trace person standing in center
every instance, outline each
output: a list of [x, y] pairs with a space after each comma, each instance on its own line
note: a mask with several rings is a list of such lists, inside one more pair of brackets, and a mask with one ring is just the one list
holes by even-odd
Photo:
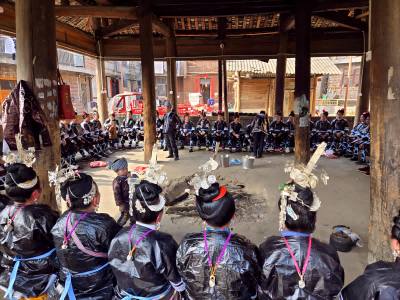
[[181, 121], [176, 113], [172, 111], [172, 105], [168, 100], [164, 105], [166, 109], [166, 113], [163, 119], [164, 123], [163, 129], [164, 133], [165, 144], [169, 151], [167, 158], [173, 158], [175, 155], [175, 161], [179, 160], [179, 155], [176, 143], [176, 136], [177, 130], [180, 130], [181, 125]]
[[250, 125], [252, 129], [252, 133], [254, 138], [253, 148], [255, 158], [260, 158], [262, 157], [263, 149], [263, 145], [265, 137], [265, 133], [269, 131], [268, 121], [265, 114], [265, 111], [260, 111], [260, 114], [256, 115], [252, 121]]

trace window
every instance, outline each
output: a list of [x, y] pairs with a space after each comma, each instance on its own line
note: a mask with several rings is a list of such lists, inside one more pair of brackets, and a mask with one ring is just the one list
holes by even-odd
[[[350, 87], [357, 87], [359, 86], [360, 74], [360, 67], [356, 66], [358, 67], [352, 67], [350, 79]], [[346, 87], [347, 87], [348, 73], [348, 68], [346, 67], [344, 68], [340, 68], [342, 71], [342, 79], [341, 86]]]
[[15, 86], [15, 81], [9, 80], [0, 80], [0, 89], [4, 91], [5, 90], [12, 90]]
[[123, 81], [123, 87], [125, 87], [123, 88], [128, 87], [128, 79], [124, 78]]
[[165, 77], [160, 77], [162, 78], [157, 78], [157, 96], [160, 97], [167, 97], [167, 78]]

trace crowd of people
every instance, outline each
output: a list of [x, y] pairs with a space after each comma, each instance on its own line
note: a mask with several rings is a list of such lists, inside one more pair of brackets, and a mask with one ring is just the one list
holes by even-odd
[[[196, 125], [190, 119], [190, 113], [185, 114], [183, 123], [174, 111], [170, 102], [165, 101], [166, 114], [161, 120], [157, 111], [156, 126], [156, 137], [164, 151], [169, 151], [167, 158], [173, 158], [179, 161], [179, 150], [185, 149], [185, 144], [189, 145], [189, 152], [193, 152], [195, 147], [199, 151], [203, 145], [207, 151], [215, 152], [216, 145], [220, 145], [223, 151], [227, 146], [230, 153], [234, 148], [236, 152], [253, 152], [255, 158], [261, 158], [264, 153], [273, 153], [277, 150], [288, 153], [294, 151], [295, 145], [295, 116], [294, 111], [290, 112], [287, 122], [282, 122], [282, 112], [277, 110], [273, 121], [269, 124], [267, 115], [262, 111], [254, 117], [251, 123], [244, 127], [241, 123], [239, 114], [235, 113], [233, 121], [228, 125], [224, 119], [224, 113], [219, 110], [217, 119], [212, 125], [205, 112], [200, 112], [200, 117]], [[89, 114], [83, 112], [83, 121], [80, 125], [75, 118], [68, 124], [68, 120], [62, 120], [60, 126], [61, 136], [62, 160], [64, 168], [68, 164], [76, 165], [75, 157], [77, 152], [81, 153], [83, 159], [108, 157], [112, 150], [138, 148], [145, 135], [143, 115], [136, 121], [129, 110], [121, 125], [112, 112], [102, 127], [96, 110], [91, 121]], [[319, 120], [315, 124], [310, 120], [310, 148], [312, 152], [323, 142], [327, 143], [326, 150], [332, 150], [334, 155], [347, 157], [359, 165], [366, 165], [358, 170], [369, 176], [370, 165], [366, 158], [370, 155], [370, 113], [366, 112], [362, 114], [358, 123], [350, 131], [348, 122], [343, 118], [344, 108], [337, 111], [336, 117], [332, 122], [328, 121], [329, 112], [323, 111]]]
[[[285, 168], [291, 179], [280, 187], [281, 193], [278, 201], [280, 234], [268, 238], [259, 247], [242, 235], [234, 233], [236, 202], [224, 186], [220, 186], [212, 173], [219, 165], [212, 159], [200, 167], [204, 176], [194, 176], [191, 182], [199, 216], [203, 221], [204, 231], [188, 233], [178, 245], [173, 236], [160, 230], [166, 203], [162, 186], [167, 184], [167, 176], [154, 161], [144, 174], [129, 174], [125, 159], [115, 160], [110, 166], [123, 180], [114, 180], [114, 193], [117, 186], [122, 188], [118, 202], [129, 215], [130, 223], [123, 226], [106, 213], [96, 213], [102, 201], [98, 186], [91, 176], [80, 171], [71, 165], [66, 168], [49, 173], [49, 181], [56, 186], [56, 195], [66, 202], [67, 210], [60, 215], [48, 206], [39, 203], [45, 178], [39, 178], [24, 154], [20, 160], [7, 161], [6, 195], [0, 195], [0, 288], [12, 299], [36, 298], [42, 295], [51, 300], [96, 300], [205, 299], [308, 299], [385, 300], [396, 300], [400, 291], [400, 214], [394, 217], [390, 239], [394, 262], [381, 261], [367, 266], [365, 273], [344, 288], [344, 271], [337, 252], [333, 247], [312, 237], [316, 227], [318, 210], [322, 202], [314, 190], [320, 179], [312, 172], [319, 157], [325, 150], [326, 143], [321, 142], [307, 166], [295, 166], [289, 162]], [[326, 185], [329, 178], [326, 173], [320, 177]]]

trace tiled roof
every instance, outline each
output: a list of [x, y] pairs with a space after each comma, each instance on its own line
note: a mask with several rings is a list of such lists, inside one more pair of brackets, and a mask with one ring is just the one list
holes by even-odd
[[[227, 72], [233, 72], [238, 71], [246, 73], [252, 73], [256, 77], [275, 77], [277, 64], [277, 59], [270, 59], [268, 63], [258, 60], [227, 60]], [[328, 57], [318, 57], [316, 58], [311, 58], [311, 74], [317, 74], [330, 75], [343, 74]], [[286, 75], [295, 75], [295, 58], [287, 58]]]

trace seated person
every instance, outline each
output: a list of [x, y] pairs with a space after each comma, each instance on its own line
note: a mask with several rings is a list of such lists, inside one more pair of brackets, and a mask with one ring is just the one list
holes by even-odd
[[228, 132], [228, 126], [224, 119], [223, 121], [224, 113], [220, 110], [218, 113], [218, 118], [214, 123], [212, 130], [212, 137], [213, 141], [212, 148], [212, 152], [215, 152], [216, 142], [220, 142], [223, 151], [225, 148], [225, 144]]
[[144, 140], [144, 124], [143, 113], [142, 111], [140, 119], [136, 122], [138, 129], [137, 127], [136, 138], [136, 145], [135, 145], [138, 150], [139, 146], [139, 142], [142, 140]]
[[41, 196], [43, 188], [43, 184], [33, 169], [24, 164], [16, 163], [7, 166], [6, 185], [6, 193], [15, 203], [7, 206], [0, 212], [0, 250], [3, 254], [0, 267], [4, 268], [0, 274], [0, 287], [9, 297], [14, 299], [27, 298], [35, 298], [45, 293], [56, 277], [58, 270], [55, 266], [55, 251], [51, 231], [59, 217], [59, 213], [53, 210], [47, 205], [37, 203]]
[[312, 150], [315, 151], [315, 150], [322, 142], [326, 142], [327, 144], [327, 150], [332, 142], [332, 138], [331, 136], [332, 132], [332, 128], [327, 118], [328, 118], [329, 114], [327, 111], [323, 110], [323, 112], [321, 115], [321, 119], [316, 122], [315, 127], [316, 131], [314, 137], [313, 146]]
[[139, 184], [131, 184], [133, 192], [131, 200], [131, 212], [137, 221], [135, 225], [123, 228], [113, 240], [109, 250], [109, 262], [116, 277], [117, 285], [116, 284], [113, 300], [127, 299], [159, 299], [161, 298], [177, 300], [181, 299], [180, 292], [184, 290], [185, 286], [177, 270], [176, 263], [176, 254], [178, 246], [172, 235], [158, 231], [164, 210], [165, 200], [160, 194], [163, 189], [158, 185], [150, 182], [146, 180], [142, 180]]
[[113, 293], [114, 275], [108, 263], [108, 251], [112, 240], [122, 227], [111, 217], [107, 214], [101, 213], [96, 213], [100, 204], [100, 195], [97, 184], [93, 181], [92, 177], [83, 173], [76, 174], [72, 171], [69, 177], [60, 185], [61, 196], [67, 203], [68, 209], [59, 219], [51, 231], [56, 249], [60, 269], [57, 278], [48, 290], [47, 298], [51, 300], [64, 300], [68, 295], [68, 299], [89, 300], [96, 300], [111, 299]]
[[348, 133], [349, 129], [349, 126], [347, 120], [343, 119], [343, 116], [345, 112], [344, 107], [343, 109], [339, 109], [337, 112], [337, 117], [331, 122], [331, 126], [333, 130], [333, 139], [331, 144], [330, 149], [336, 149], [336, 154], [341, 155], [339, 156], [343, 155], [345, 150], [340, 142], [343, 136]]
[[247, 149], [249, 145], [250, 147], [249, 151], [252, 152], [253, 152], [253, 147], [254, 137], [253, 137], [251, 124], [250, 124], [246, 126], [244, 130], [243, 147], [243, 152], [247, 152]]
[[365, 269], [364, 274], [358, 277], [343, 289], [342, 294], [342, 300], [363, 300], [367, 299], [380, 300], [398, 300], [400, 293], [400, 222], [400, 211], [399, 214], [393, 218], [393, 224], [390, 235], [390, 249], [393, 255], [393, 261], [379, 261], [369, 265]]
[[342, 148], [346, 150], [346, 152], [343, 157], [350, 157], [350, 159], [353, 155], [354, 146], [352, 143], [355, 139], [359, 138], [360, 134], [360, 130], [361, 131], [367, 127], [368, 125], [366, 122], [366, 118], [370, 116], [369, 112], [364, 112], [360, 117], [360, 122], [357, 123], [351, 131], [350, 133], [344, 135], [341, 140]]
[[236, 151], [236, 152], [240, 152], [241, 147], [243, 138], [243, 128], [241, 123], [240, 122], [240, 118], [239, 113], [235, 113], [234, 120], [230, 124], [229, 140], [228, 141], [229, 152], [232, 152], [232, 147], [235, 143]]
[[276, 116], [275, 114], [275, 118], [276, 119], [271, 122], [269, 130], [269, 134], [267, 138], [267, 142], [265, 148], [265, 149], [270, 151], [271, 153], [275, 152], [275, 148], [278, 147], [280, 152], [283, 152], [282, 143], [282, 139], [284, 131], [285, 125], [282, 121], [282, 115], [281, 111], [277, 111]]
[[186, 297], [191, 300], [218, 299], [254, 299], [257, 295], [257, 280], [260, 271], [258, 248], [250, 241], [243, 236], [230, 233], [234, 226], [235, 202], [232, 196], [227, 192], [225, 187], [220, 187], [218, 183], [210, 183], [210, 187], [206, 189], [200, 188], [196, 197], [196, 205], [200, 216], [204, 221], [205, 231], [187, 234], [181, 241], [177, 255], [177, 265], [178, 271], [186, 285]]
[[180, 147], [180, 149], [184, 149], [184, 142], [189, 142], [190, 147], [189, 152], [193, 152], [193, 148], [194, 144], [193, 138], [195, 134], [194, 129], [195, 131], [195, 126], [193, 122], [190, 119], [190, 114], [186, 113], [184, 118], [185, 120], [182, 124], [182, 125], [179, 132], [178, 133], [178, 140]]
[[160, 140], [161, 148], [162, 150], [163, 148], [166, 152], [168, 150], [166, 146], [164, 149], [164, 135], [163, 131], [164, 123], [162, 119], [160, 119], [158, 109], [156, 112], [156, 137], [159, 142]]
[[291, 111], [289, 115], [289, 117], [286, 123], [285, 124], [285, 132], [284, 136], [285, 142], [285, 150], [288, 154], [291, 150], [290, 151], [291, 147], [293, 149], [295, 145], [295, 141], [294, 134], [295, 130], [294, 125], [295, 116], [294, 111]]
[[126, 150], [125, 145], [126, 140], [129, 140], [129, 145], [126, 149], [131, 149], [132, 145], [132, 142], [135, 138], [135, 132], [133, 128], [136, 122], [133, 118], [132, 115], [132, 111], [128, 111], [126, 115], [126, 118], [122, 121], [121, 128], [122, 138], [121, 140], [122, 150]]
[[317, 211], [321, 203], [318, 197], [312, 190], [318, 184], [318, 177], [311, 173], [319, 157], [323, 152], [326, 146], [323, 142], [317, 150], [306, 167], [297, 166], [290, 169], [292, 180], [281, 186], [281, 197], [278, 203], [280, 210], [279, 228], [281, 232], [281, 236], [270, 236], [260, 247], [260, 251], [262, 270], [259, 282], [259, 299], [285, 299], [289, 300], [296, 299], [335, 299], [342, 289], [344, 282], [344, 271], [341, 265], [337, 251], [331, 246], [310, 236], [314, 231], [317, 218]]
[[210, 122], [207, 117], [205, 111], [200, 112], [200, 118], [197, 123], [197, 127], [196, 125], [197, 131], [196, 135], [197, 137], [197, 141], [196, 145], [198, 150], [202, 149], [201, 148], [201, 142], [205, 143], [206, 149], [206, 151], [209, 151], [210, 143], [209, 134], [210, 126]]

